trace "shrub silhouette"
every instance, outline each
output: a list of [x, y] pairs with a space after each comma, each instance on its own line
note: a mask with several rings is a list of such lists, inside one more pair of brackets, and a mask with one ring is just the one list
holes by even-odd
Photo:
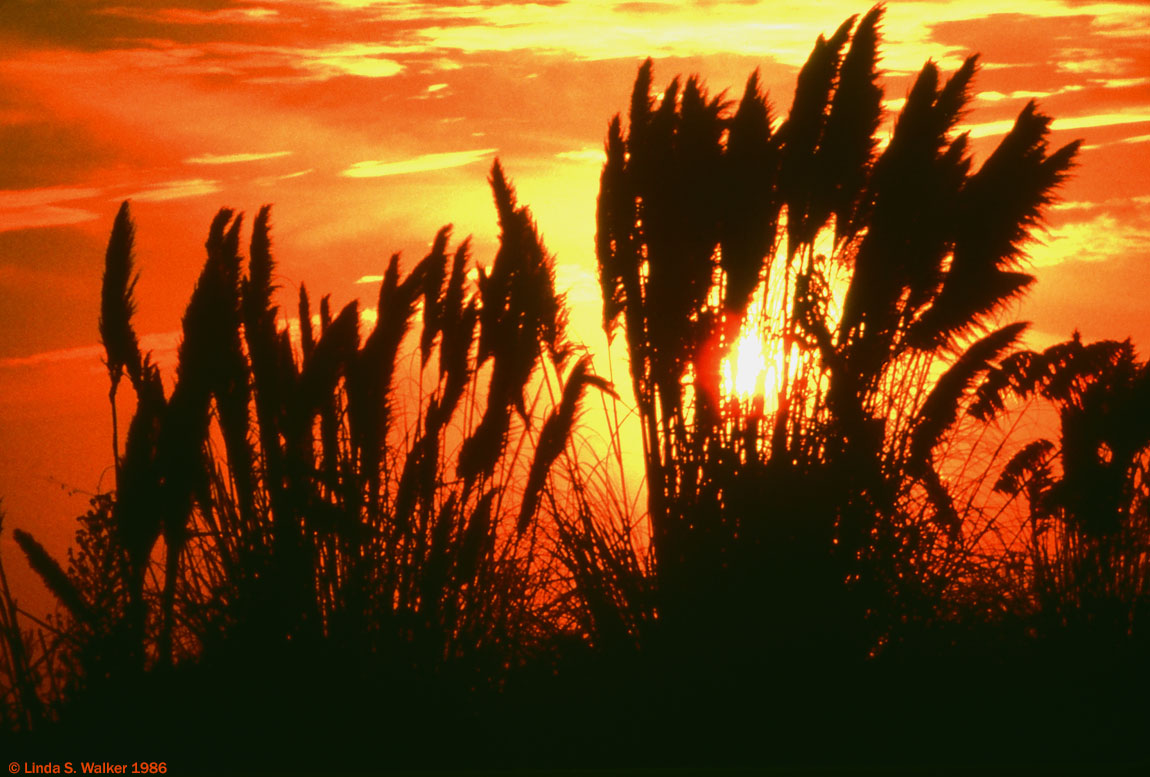
[[1135, 635], [1144, 641], [1144, 614], [1150, 594], [1147, 571], [1150, 555], [1146, 474], [1150, 444], [1150, 428], [1143, 410], [1150, 396], [1150, 372], [1136, 357], [1132, 342], [1103, 341], [1084, 345], [1077, 332], [1072, 339], [1038, 352], [1024, 350], [1011, 355], [987, 375], [969, 412], [986, 422], [1001, 414], [1013, 401], [1037, 396], [1051, 404], [1058, 414], [1058, 439], [1039, 438], [1020, 447], [1003, 468], [994, 486], [997, 491], [1023, 500], [1026, 507], [1030, 585], [1027, 610], [1033, 609], [1045, 637], [1067, 630], [1089, 648], [1114, 646]]
[[[333, 316], [325, 296], [316, 329], [306, 288], [299, 288], [299, 344], [277, 320], [268, 207], [254, 220], [246, 274], [240, 250], [241, 216], [222, 209], [209, 227], [206, 263], [185, 312], [175, 380], [170, 393], [134, 331], [133, 226], [126, 201], [117, 216], [107, 252], [101, 323], [113, 399], [126, 373], [137, 400], [122, 454], [116, 449], [117, 489], [81, 521], [80, 552], [65, 571], [27, 534], [17, 531], [16, 540], [70, 616], [69, 641], [59, 648], [71, 681], [63, 714], [90, 713], [127, 687], [151, 683], [163, 667], [184, 666], [225, 673], [240, 669], [281, 682], [319, 659], [341, 662], [344, 680], [369, 683], [380, 666], [390, 673], [388, 689], [408, 688], [411, 703], [447, 675], [463, 693], [491, 691], [550, 634], [551, 600], [565, 587], [552, 553], [552, 538], [535, 519], [550, 506], [548, 472], [569, 441], [586, 389], [611, 390], [565, 340], [565, 302], [554, 290], [552, 260], [497, 161], [490, 176], [501, 230], [499, 252], [469, 289], [467, 240], [449, 253], [450, 226], [438, 231], [430, 251], [404, 278], [398, 254], [391, 257], [381, 283], [376, 324], [361, 338], [359, 305], [353, 301]], [[544, 383], [566, 374], [550, 411]], [[413, 346], [419, 354], [417, 363], [403, 361]], [[420, 308], [423, 325], [411, 329]]]
[[[999, 325], [997, 314], [1035, 280], [1019, 270], [1031, 229], [1072, 164], [1078, 143], [1050, 152], [1046, 141], [1050, 120], [1029, 102], [993, 153], [974, 171], [966, 134], [953, 133], [966, 105], [977, 62], [972, 56], [946, 80], [929, 61], [915, 80], [884, 149], [876, 137], [882, 114], [877, 57], [881, 5], [856, 22], [854, 16], [817, 44], [800, 72], [790, 113], [777, 127], [753, 73], [736, 108], [708, 95], [698, 78], [674, 79], [658, 102], [651, 98], [652, 62], [639, 68], [626, 133], [618, 116], [609, 126], [598, 208], [598, 259], [608, 337], [623, 328], [643, 434], [659, 609], [677, 644], [752, 627], [736, 644], [864, 654], [894, 637], [895, 625], [928, 618], [940, 597], [959, 580], [971, 544], [933, 452], [952, 427], [976, 383], [1016, 342], [1025, 324]], [[763, 343], [772, 380], [752, 399], [722, 388], [741, 335]], [[769, 613], [759, 620], [741, 616], [751, 610]]]

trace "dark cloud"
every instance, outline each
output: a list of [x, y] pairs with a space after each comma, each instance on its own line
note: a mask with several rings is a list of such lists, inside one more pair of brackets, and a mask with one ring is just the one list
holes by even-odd
[[[0, 4], [0, 41], [7, 39], [37, 46], [60, 47], [84, 51], [128, 49], [151, 45], [158, 41], [186, 45], [233, 42], [267, 46], [317, 46], [354, 41], [376, 44], [419, 44], [415, 33], [429, 26], [448, 27], [471, 24], [482, 11], [493, 7], [528, 4], [531, 0], [483, 3], [459, 1], [415, 4], [402, 15], [387, 6], [344, 7], [320, 1], [279, 1], [265, 5], [218, 0], [128, 0], [124, 2], [106, 2], [102, 0], [3, 0]], [[563, 0], [544, 0], [533, 5], [563, 6]]]
[[[100, 50], [142, 37], [149, 31], [155, 32], [156, 24], [129, 21], [106, 12], [113, 4], [99, 0], [52, 0], [46, 3], [39, 0], [6, 0], [0, 4], [0, 40], [7, 38], [34, 44], [61, 46], [83, 50]], [[162, 0], [130, 0], [117, 6], [155, 13], [173, 4]], [[217, 11], [233, 5], [226, 0], [205, 0], [198, 2], [182, 0], [179, 7], [200, 11]]]
[[[0, 189], [27, 189], [46, 186], [69, 185], [86, 180], [94, 170], [114, 165], [119, 161], [128, 161], [129, 155], [123, 147], [107, 138], [93, 133], [90, 127], [41, 115], [37, 112], [28, 112], [16, 122], [0, 122]], [[137, 154], [131, 161], [139, 163]], [[27, 108], [20, 108], [21, 113], [27, 112]]]

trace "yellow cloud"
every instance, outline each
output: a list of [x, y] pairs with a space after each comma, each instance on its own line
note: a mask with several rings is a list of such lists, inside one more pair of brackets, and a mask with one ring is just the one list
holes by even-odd
[[488, 148], [474, 150], [454, 152], [424, 154], [404, 160], [389, 162], [372, 160], [357, 162], [347, 169], [342, 171], [341, 175], [354, 178], [372, 178], [438, 170], [465, 166], [481, 160], [495, 153], [498, 149]]
[[[1072, 117], [1055, 118], [1050, 126], [1054, 130], [1070, 130], [1150, 122], [1150, 107], [1138, 107], [1120, 111]], [[982, 123], [959, 125], [956, 129], [960, 132], [969, 132], [972, 138], [986, 137], [1005, 134], [1014, 126], [1014, 119]]]
[[1090, 262], [1099, 262], [1126, 256], [1150, 256], [1150, 229], [1145, 224], [1122, 222], [1107, 213], [1087, 221], [1073, 222], [1049, 229], [1042, 241], [1043, 245], [1034, 246], [1030, 251], [1031, 263], [1036, 267], [1051, 266], [1071, 261]]
[[1116, 145], [1126, 145], [1142, 143], [1150, 141], [1150, 134], [1144, 134], [1142, 135], [1132, 136], [1116, 140], [1101, 143], [1082, 145], [1083, 150], [1087, 150], [1103, 148]]
[[1133, 63], [1131, 59], [1119, 58], [1106, 59], [1102, 58], [1094, 58], [1092, 59], [1071, 59], [1058, 63], [1059, 69], [1073, 74], [1096, 73], [1118, 74], [1123, 72]]
[[[704, 9], [693, 3], [651, 5], [613, 0], [581, 0], [577, 3], [439, 3], [416, 0], [273, 0], [261, 6], [204, 11], [188, 10], [124, 11], [129, 14], [175, 15], [167, 21], [192, 24], [313, 20], [317, 26], [347, 24], [363, 30], [369, 43], [339, 43], [311, 48], [244, 42], [204, 42], [195, 48], [154, 41], [117, 55], [141, 58], [161, 67], [163, 59], [187, 73], [237, 73], [263, 83], [322, 80], [340, 76], [393, 77], [406, 69], [400, 55], [418, 55], [423, 71], [460, 68], [453, 54], [520, 51], [557, 53], [584, 60], [732, 54], [771, 59], [793, 67], [803, 64], [817, 35], [832, 32], [838, 20], [866, 9], [853, 1], [814, 3], [796, 0], [713, 2]], [[968, 52], [965, 46], [943, 45], [933, 38], [935, 24], [980, 19], [1007, 11], [999, 0], [930, 3], [928, 15], [919, 4], [889, 4], [883, 23], [883, 68], [889, 73], [915, 73], [928, 58], [946, 69], [954, 69]], [[1020, 0], [1009, 7], [1010, 13], [1038, 18], [1091, 15], [1093, 32], [1099, 35], [1143, 34], [1150, 22], [1150, 8], [1131, 2], [1100, 2], [1077, 5], [1065, 0]], [[1081, 49], [1082, 56], [1063, 56], [1060, 61], [1076, 71], [1120, 75], [1114, 69], [1127, 66], [1128, 60], [1105, 59], [1105, 53]]]
[[1139, 86], [1150, 85], [1150, 78], [1144, 77], [1138, 77], [1136, 78], [1122, 78], [1094, 80], [1106, 88], [1127, 88]]
[[581, 162], [603, 163], [605, 160], [605, 152], [601, 149], [586, 149], [558, 152], [555, 157], [563, 160]]
[[977, 94], [976, 99], [988, 102], [998, 102], [1006, 100], [1019, 101], [1032, 99], [1039, 100], [1062, 94], [1080, 91], [1085, 88], [1081, 85], [1067, 85], [1053, 91], [1039, 91], [1017, 90], [1006, 93], [995, 91], [985, 91]]
[[[601, 0], [559, 4], [498, 4], [436, 9], [429, 3], [402, 3], [408, 14], [430, 19], [453, 10], [457, 18], [450, 24], [428, 26], [416, 32], [429, 46], [471, 52], [526, 50], [564, 52], [586, 60], [645, 57], [735, 54], [768, 58], [799, 67], [805, 60], [817, 35], [832, 32], [838, 20], [865, 10], [866, 6], [852, 1], [812, 3], [801, 0], [775, 0], [771, 2], [716, 2], [703, 9], [692, 3], [658, 3], [644, 9], [643, 4]], [[889, 4], [883, 23], [883, 67], [889, 72], [916, 72], [928, 58], [952, 70], [968, 52], [964, 46], [944, 46], [933, 40], [932, 27], [940, 22], [982, 19], [1004, 11], [1043, 19], [1088, 13], [1098, 33], [1145, 30], [1150, 21], [1150, 9], [1136, 3], [1100, 2], [1077, 6], [1063, 0], [1019, 0], [1005, 9], [1000, 0], [968, 0], [962, 3], [930, 2], [928, 14], [920, 3]]]
[[152, 202], [163, 201], [201, 196], [218, 192], [222, 190], [218, 181], [203, 179], [185, 179], [154, 184], [129, 196], [136, 201]]
[[321, 77], [329, 77], [337, 75], [348, 75], [371, 78], [390, 77], [402, 72], [404, 68], [399, 62], [391, 59], [381, 58], [365, 54], [347, 53], [349, 54], [322, 54], [306, 60], [300, 63]]
[[[702, 11], [696, 4], [659, 3], [646, 8], [638, 3], [623, 3], [612, 0], [582, 0], [578, 3], [469, 5], [462, 8], [424, 3], [388, 4], [388, 12], [431, 21], [414, 34], [432, 48], [470, 52], [545, 51], [566, 53], [585, 60], [727, 54], [766, 57], [797, 67], [805, 61], [817, 35], [832, 32], [838, 20], [866, 9], [853, 2], [813, 3], [790, 0], [771, 2], [719, 2]], [[966, 51], [962, 46], [943, 46], [931, 39], [931, 26], [937, 22], [975, 19], [1003, 11], [999, 0], [972, 0], [966, 3], [931, 3], [929, 16], [914, 4], [888, 6], [883, 27], [885, 41], [883, 65], [888, 72], [916, 72], [929, 57], [946, 69], [957, 67]], [[1017, 13], [1048, 17], [1072, 13], [1061, 0], [1021, 0], [1009, 9]], [[1133, 12], [1129, 7], [1101, 4], [1083, 9], [1107, 23], [1129, 24]], [[361, 9], [366, 3], [353, 1], [344, 5]], [[450, 24], [438, 23], [438, 19], [454, 16]]]
[[1084, 201], [1067, 201], [1063, 202], [1057, 202], [1047, 206], [1052, 210], [1056, 211], [1077, 210], [1091, 210], [1099, 207], [1099, 203]]
[[292, 154], [291, 150], [265, 153], [240, 153], [220, 155], [207, 153], [186, 159], [185, 162], [191, 164], [204, 164], [209, 165], [238, 163], [284, 157]]

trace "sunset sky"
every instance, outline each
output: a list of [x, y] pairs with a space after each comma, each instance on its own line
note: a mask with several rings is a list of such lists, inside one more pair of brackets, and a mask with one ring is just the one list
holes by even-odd
[[[844, 2], [604, 2], [437, 2], [349, 0], [4, 0], [0, 5], [0, 491], [7, 516], [1, 549], [12, 565], [11, 528], [29, 528], [61, 554], [90, 493], [110, 487], [110, 424], [97, 324], [104, 245], [118, 204], [130, 197], [137, 226], [138, 329], [162, 365], [170, 365], [181, 314], [201, 265], [206, 227], [217, 208], [227, 205], [252, 215], [270, 201], [283, 306], [290, 305], [300, 282], [339, 305], [358, 295], [373, 301], [377, 276], [393, 250], [418, 259], [439, 226], [453, 222], [457, 240], [472, 234], [476, 260], [490, 262], [498, 228], [484, 176], [499, 156], [557, 259], [558, 285], [569, 292], [575, 332], [596, 348], [602, 347], [593, 246], [595, 202], [607, 121], [626, 106], [637, 65], [654, 56], [657, 89], [678, 73], [700, 73], [711, 90], [739, 94], [749, 72], [759, 67], [778, 120], [789, 108], [795, 76], [816, 38], [868, 5]], [[964, 120], [982, 160], [1030, 97], [1054, 118], [1054, 144], [1084, 139], [1078, 166], [1031, 254], [1038, 283], [1017, 314], [1033, 323], [1030, 344], [1043, 347], [1080, 329], [1086, 339], [1133, 337], [1144, 355], [1150, 339], [1150, 7], [1143, 1], [973, 0], [966, 2], [891, 2], [883, 24], [886, 100], [893, 117], [913, 75], [929, 57], [950, 71], [970, 52], [983, 55], [972, 110]]]

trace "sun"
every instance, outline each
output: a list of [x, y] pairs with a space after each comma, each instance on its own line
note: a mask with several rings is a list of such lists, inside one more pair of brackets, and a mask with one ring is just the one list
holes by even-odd
[[764, 393], [767, 365], [762, 339], [756, 327], [744, 325], [730, 355], [722, 361], [722, 392], [728, 396], [734, 396], [745, 400]]

